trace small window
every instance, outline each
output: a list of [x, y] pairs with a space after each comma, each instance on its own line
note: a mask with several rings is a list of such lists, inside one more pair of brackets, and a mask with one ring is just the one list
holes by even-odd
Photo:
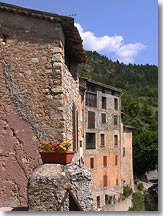
[[104, 175], [103, 178], [103, 186], [106, 187], [107, 187], [107, 179], [108, 181], [107, 175]]
[[103, 167], [107, 167], [107, 156], [103, 156]]
[[114, 98], [114, 109], [117, 110], [118, 110], [118, 99], [116, 98]]
[[115, 155], [115, 165], [118, 165], [118, 155]]
[[106, 97], [102, 97], [102, 109], [106, 109]]
[[116, 185], [118, 185], [118, 178], [116, 178]]
[[95, 112], [89, 111], [88, 112], [88, 129], [94, 129], [95, 127]]
[[104, 124], [106, 123], [106, 113], [103, 113], [101, 114], [102, 124]]
[[97, 95], [93, 93], [86, 93], [86, 105], [92, 107], [97, 107]]
[[90, 158], [90, 169], [94, 169], [94, 158]]
[[105, 146], [105, 135], [103, 134], [99, 135], [101, 136], [101, 146]]
[[96, 144], [95, 141], [96, 143], [95, 137], [95, 133], [86, 133], [86, 149], [95, 149], [96, 148]]
[[109, 196], [107, 195], [105, 195], [105, 205], [108, 205], [109, 203]]
[[123, 156], [124, 158], [126, 153], [125, 150], [126, 150], [124, 146], [123, 149]]
[[117, 126], [118, 124], [118, 116], [116, 115], [114, 115], [114, 126]]
[[97, 208], [100, 208], [100, 196], [97, 196]]
[[102, 93], [105, 93], [105, 87], [102, 87]]
[[118, 144], [118, 135], [114, 135], [114, 145], [117, 146]]
[[96, 90], [96, 89], [95, 85], [94, 85], [90, 83], [88, 84], [87, 85], [87, 90], [91, 92], [95, 92]]

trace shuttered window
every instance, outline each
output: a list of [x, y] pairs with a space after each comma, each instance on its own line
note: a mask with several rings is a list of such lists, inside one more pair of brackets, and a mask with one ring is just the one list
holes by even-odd
[[95, 127], [95, 112], [89, 111], [88, 112], [88, 129], [94, 129]]
[[102, 124], [104, 124], [106, 123], [106, 113], [103, 113], [101, 114]]
[[107, 175], [104, 175], [103, 178], [103, 186], [106, 187], [107, 187], [107, 178], [108, 180]]
[[107, 167], [107, 156], [103, 156], [103, 167]]
[[94, 158], [90, 158], [90, 169], [93, 169], [94, 167]]

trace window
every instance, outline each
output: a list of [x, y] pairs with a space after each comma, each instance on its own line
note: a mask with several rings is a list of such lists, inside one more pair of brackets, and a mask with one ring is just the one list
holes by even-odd
[[100, 208], [100, 196], [97, 196], [97, 208]]
[[107, 195], [105, 195], [105, 205], [108, 205], [109, 203], [109, 196]]
[[95, 128], [95, 112], [89, 111], [88, 112], [88, 128], [90, 129]]
[[105, 93], [105, 87], [102, 87], [102, 93]]
[[99, 135], [101, 136], [101, 146], [105, 146], [105, 135], [103, 134]]
[[97, 95], [94, 93], [88, 93], [87, 91], [86, 96], [86, 105], [92, 107], [97, 107]]
[[116, 178], [116, 185], [118, 185], [118, 178]]
[[118, 155], [115, 155], [115, 165], [118, 165]]
[[116, 115], [114, 115], [114, 126], [117, 126], [118, 124], [118, 116]]
[[107, 156], [103, 156], [103, 167], [107, 167]]
[[106, 122], [106, 113], [102, 113], [101, 115], [102, 123], [105, 124]]
[[86, 133], [86, 149], [95, 149], [96, 148], [95, 139], [95, 133]]
[[106, 109], [106, 97], [102, 97], [102, 109]]
[[126, 154], [125, 150], [126, 150], [124, 146], [123, 148], [123, 157], [125, 157], [125, 152]]
[[94, 167], [94, 158], [90, 158], [90, 169], [93, 169]]
[[118, 143], [118, 135], [114, 135], [114, 145], [116, 145], [117, 147]]
[[95, 92], [96, 90], [96, 86], [93, 84], [89, 83], [89, 85], [87, 82], [87, 91], [91, 92]]
[[118, 110], [118, 99], [116, 98], [114, 98], [114, 109], [117, 110]]
[[103, 186], [106, 187], [107, 187], [107, 175], [104, 175], [103, 178]]

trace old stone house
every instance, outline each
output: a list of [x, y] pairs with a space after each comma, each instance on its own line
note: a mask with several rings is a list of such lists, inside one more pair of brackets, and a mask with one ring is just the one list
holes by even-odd
[[93, 186], [93, 196], [94, 200], [93, 207], [98, 208], [102, 207], [105, 205], [114, 203], [118, 201], [123, 190], [123, 185], [127, 185], [133, 188], [133, 176], [132, 153], [132, 127], [126, 126], [123, 124], [121, 116], [121, 92], [115, 88], [105, 85], [96, 81], [84, 78], [80, 78], [80, 84], [85, 90], [85, 98], [83, 103], [83, 107], [84, 112], [83, 116], [84, 128], [84, 143], [83, 155], [85, 162], [87, 166], [90, 170], [92, 174]]
[[81, 163], [85, 162], [92, 174], [93, 183], [94, 207], [102, 207], [103, 205], [111, 203], [118, 198], [122, 190], [123, 185], [127, 184], [133, 187], [132, 152], [132, 128], [128, 126], [124, 126], [121, 119], [121, 92], [115, 88], [83, 78], [80, 79], [80, 86], [78, 76], [79, 64], [86, 62], [86, 58], [79, 33], [74, 24], [74, 18], [19, 7], [4, 3], [0, 3], [0, 174], [1, 178], [0, 185], [0, 206], [27, 206], [27, 184], [32, 170], [41, 162], [39, 154], [39, 144], [40, 140], [54, 141], [73, 140], [73, 150], [76, 151]]
[[27, 185], [28, 179], [33, 168], [37, 166], [39, 162], [39, 157], [38, 148], [40, 140], [51, 140], [61, 142], [64, 140], [72, 140], [74, 145], [74, 150], [77, 150], [78, 135], [78, 109], [80, 101], [78, 71], [78, 65], [86, 61], [86, 57], [82, 46], [82, 42], [78, 31], [74, 24], [73, 18], [44, 12], [27, 9], [4, 3], [0, 3], [0, 174], [1, 178], [0, 185], [0, 206], [20, 206], [27, 205]]

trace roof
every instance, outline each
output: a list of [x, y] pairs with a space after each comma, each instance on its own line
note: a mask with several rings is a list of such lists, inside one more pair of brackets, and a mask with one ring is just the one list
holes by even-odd
[[135, 128], [135, 127], [127, 125], [123, 125], [124, 128], [134, 130]]
[[118, 89], [108, 85], [98, 82], [94, 80], [83, 77], [80, 77], [80, 79], [82, 79], [86, 81], [94, 84], [99, 86], [104, 87], [108, 89], [110, 89], [119, 93], [122, 94], [122, 91]]
[[82, 40], [79, 33], [78, 29], [74, 26], [74, 20], [72, 17], [64, 16], [52, 13], [45, 12], [31, 9], [21, 7], [14, 5], [9, 4], [0, 2], [0, 11], [5, 11], [16, 14], [19, 14], [23, 16], [30, 16], [39, 19], [46, 20], [50, 22], [58, 22], [62, 25], [66, 40], [65, 39], [66, 43], [67, 50], [69, 54], [69, 57], [76, 62], [81, 63], [85, 63], [87, 59], [85, 52], [82, 45]]

